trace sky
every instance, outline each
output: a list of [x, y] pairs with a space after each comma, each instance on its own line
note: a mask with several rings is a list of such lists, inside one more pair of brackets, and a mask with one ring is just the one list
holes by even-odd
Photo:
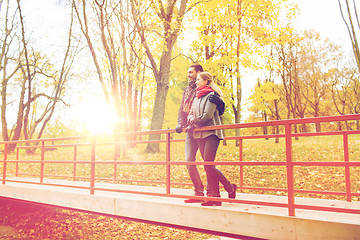
[[349, 36], [347, 31], [346, 26], [342, 19], [340, 11], [339, 6], [338, 0], [293, 0], [299, 7], [301, 12], [297, 18], [295, 22], [295, 26], [300, 29], [313, 29], [321, 33], [322, 36], [327, 37], [333, 42], [337, 43], [349, 49], [351, 46]]
[[[313, 29], [321, 33], [322, 37], [328, 37], [331, 41], [339, 44], [343, 46], [348, 50], [351, 50], [351, 47], [348, 33], [345, 25], [341, 17], [338, 0], [290, 0], [298, 5], [300, 9], [300, 13], [295, 21], [296, 28], [301, 29]], [[65, 13], [62, 7], [58, 5], [59, 0], [23, 0], [25, 16], [32, 23], [33, 30], [37, 40], [44, 45], [51, 45], [56, 47], [56, 41], [50, 43], [49, 39], [59, 38], [61, 32], [66, 32], [67, 25], [64, 18]]]
[[[349, 36], [339, 10], [338, 0], [290, 0], [297, 4], [300, 9], [300, 13], [295, 21], [295, 27], [300, 30], [313, 29], [319, 32], [323, 38], [328, 37], [331, 41], [343, 46], [345, 50], [351, 54], [351, 46]], [[56, 40], [65, 37], [60, 32], [66, 32], [67, 26], [65, 19], [65, 13], [62, 7], [57, 4], [60, 0], [23, 0], [24, 6], [24, 13], [26, 20], [32, 23], [33, 29], [33, 36], [42, 46], [46, 46], [50, 49], [55, 52], [60, 49]], [[94, 118], [94, 110], [103, 111], [104, 109], [102, 106], [105, 102], [102, 95], [101, 87], [100, 86], [94, 89], [91, 95], [93, 99], [85, 99], [84, 105], [76, 106], [67, 114], [76, 118], [82, 118], [89, 119]], [[246, 76], [243, 82], [243, 102], [245, 103], [247, 98], [251, 95], [251, 91], [256, 82], [256, 78], [260, 77], [255, 75]], [[97, 115], [109, 116], [105, 112]], [[88, 123], [96, 126], [96, 122]], [[93, 96], [97, 96], [96, 100]]]
[[[330, 41], [342, 46], [344, 50], [348, 55], [352, 56], [352, 50], [349, 35], [345, 24], [341, 16], [338, 0], [292, 0], [292, 2], [298, 5], [300, 11], [294, 22], [294, 27], [298, 30], [309, 30], [311, 29], [319, 32], [322, 38], [329, 38]], [[247, 100], [250, 96], [258, 78], [260, 73], [258, 74], [250, 74], [244, 77], [245, 79], [242, 84], [243, 90], [243, 103], [247, 104]], [[246, 105], [242, 112], [243, 116], [241, 120], [245, 120], [249, 113], [245, 109], [249, 106]]]

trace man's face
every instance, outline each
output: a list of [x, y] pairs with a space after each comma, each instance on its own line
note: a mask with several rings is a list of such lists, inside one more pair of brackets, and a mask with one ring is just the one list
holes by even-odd
[[188, 70], [188, 79], [189, 83], [191, 81], [196, 81], [197, 76], [198, 72], [196, 72], [194, 68], [190, 67]]

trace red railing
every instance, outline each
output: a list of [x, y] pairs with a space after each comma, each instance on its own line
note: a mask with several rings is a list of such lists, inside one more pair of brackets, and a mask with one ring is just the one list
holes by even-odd
[[[352, 201], [352, 196], [360, 197], [360, 192], [352, 192], [350, 174], [350, 167], [360, 167], [360, 161], [349, 161], [349, 154], [348, 135], [360, 134], [360, 130], [318, 132], [298, 133], [292, 133], [292, 126], [300, 124], [354, 121], [360, 121], [360, 114], [348, 115], [298, 119], [225, 125], [208, 127], [203, 128], [197, 131], [221, 129], [251, 128], [273, 126], [284, 126], [284, 133], [268, 135], [254, 135], [226, 137], [225, 140], [237, 140], [239, 144], [239, 161], [233, 162], [218, 162], [212, 163], [199, 161], [195, 162], [179, 162], [171, 161], [171, 144], [175, 142], [183, 142], [183, 139], [172, 139], [171, 135], [175, 130], [165, 130], [117, 134], [116, 136], [141, 138], [145, 135], [157, 134], [165, 135], [165, 139], [155, 141], [145, 140], [138, 140], [126, 141], [127, 144], [144, 144], [152, 142], [165, 143], [165, 161], [118, 161], [116, 156], [113, 161], [96, 161], [96, 147], [102, 145], [114, 145], [124, 143], [123, 141], [97, 143], [97, 139], [103, 136], [88, 136], [33, 140], [5, 142], [0, 142], [4, 147], [2, 166], [2, 184], [9, 182], [27, 183], [76, 188], [89, 189], [91, 195], [97, 190], [170, 197], [183, 198], [191, 198], [209, 199], [218, 201], [288, 208], [288, 216], [295, 216], [295, 209], [305, 209], [347, 213], [360, 214], [360, 209], [314, 206], [295, 204], [295, 193], [305, 193], [335, 195], [346, 196], [347, 201]], [[254, 190], [287, 192], [287, 203], [282, 203], [234, 199], [196, 197], [171, 193], [171, 185], [192, 185], [188, 183], [171, 182], [171, 166], [178, 165], [234, 165], [240, 167], [239, 190]], [[343, 147], [344, 161], [321, 162], [317, 161], [293, 161], [293, 137], [329, 136], [342, 135], [343, 139]], [[346, 192], [294, 189], [294, 170], [295, 166], [320, 167], [344, 167]], [[286, 161], [243, 161], [243, 140], [261, 138], [285, 138]], [[253, 187], [244, 185], [244, 166], [281, 166], [286, 167], [287, 188]], [[117, 178], [117, 165], [159, 165], [165, 166], [165, 181], [158, 181], [123, 179]], [[166, 189], [165, 193], [146, 192], [114, 189], [98, 188], [95, 183], [99, 180], [117, 182], [128, 182], [165, 184]], [[45, 160], [45, 152], [47, 148], [74, 148], [73, 160]], [[72, 176], [48, 174], [44, 173], [45, 164], [73, 164]], [[79, 179], [90, 181], [90, 187], [82, 186], [53, 184], [44, 182], [44, 177], [61, 178], [67, 178], [75, 181]], [[27, 149], [41, 148], [41, 160], [19, 160], [19, 149]], [[104, 165], [102, 164], [114, 165], [114, 178], [96, 178], [96, 165]], [[19, 163], [34, 163], [40, 165], [40, 174], [19, 173]], [[78, 161], [78, 147], [90, 146], [90, 160], [84, 161]], [[82, 177], [77, 175], [77, 168], [79, 164], [90, 164], [90, 171], [89, 176]], [[89, 143], [77, 143], [53, 145], [45, 145], [46, 142], [58, 141], [79, 141], [88, 139]], [[19, 145], [26, 144], [16, 148], [16, 159], [12, 160], [8, 159], [9, 147], [15, 144]], [[20, 178], [10, 179], [13, 176], [28, 176], [39, 177], [39, 182], [30, 181]], [[7, 164], [16, 164], [15, 173], [8, 173]]]

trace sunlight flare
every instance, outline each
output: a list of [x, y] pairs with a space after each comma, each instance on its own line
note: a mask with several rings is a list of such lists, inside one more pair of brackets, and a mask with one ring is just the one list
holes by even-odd
[[93, 98], [83, 102], [79, 108], [79, 112], [78, 112], [81, 121], [84, 125], [83, 127], [87, 129], [90, 133], [95, 135], [104, 134], [109, 134], [113, 132], [113, 127], [116, 120], [112, 113], [110, 109], [104, 100], [99, 98]]

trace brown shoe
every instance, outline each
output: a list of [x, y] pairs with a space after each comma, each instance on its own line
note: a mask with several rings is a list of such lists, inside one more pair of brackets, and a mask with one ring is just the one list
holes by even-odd
[[203, 203], [204, 201], [205, 200], [197, 199], [185, 199], [184, 202], [187, 203]]

